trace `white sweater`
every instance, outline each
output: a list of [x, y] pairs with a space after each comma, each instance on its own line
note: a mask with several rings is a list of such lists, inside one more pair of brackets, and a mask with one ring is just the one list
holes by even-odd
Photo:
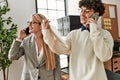
[[96, 24], [92, 23], [90, 25], [90, 32], [86, 30], [82, 31], [81, 30], [81, 29], [74, 30], [70, 32], [66, 38], [66, 39], [65, 43], [61, 41], [57, 38], [56, 37], [49, 29], [42, 30], [43, 36], [44, 36], [44, 40], [55, 53], [60, 54], [65, 54], [70, 55], [70, 67], [69, 65], [70, 73], [70, 80], [107, 80], [107, 77], [104, 68], [103, 62], [109, 60], [112, 56], [113, 44], [113, 40], [111, 34], [106, 30], [105, 30], [98, 28]]

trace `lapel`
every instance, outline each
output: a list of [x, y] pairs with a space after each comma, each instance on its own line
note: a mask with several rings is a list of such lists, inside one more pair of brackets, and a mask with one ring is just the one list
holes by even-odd
[[35, 64], [37, 66], [42, 64], [45, 63], [45, 56], [43, 55], [42, 59], [40, 63], [41, 64], [38, 64], [37, 55], [36, 47], [35, 40], [35, 36], [33, 35], [30, 40], [30, 46], [31, 56], [30, 54], [31, 59], [33, 59], [34, 66]]
[[31, 61], [35, 67], [38, 65], [37, 59], [37, 55], [35, 42], [34, 35], [32, 35], [29, 41], [29, 50], [30, 52], [29, 57]]

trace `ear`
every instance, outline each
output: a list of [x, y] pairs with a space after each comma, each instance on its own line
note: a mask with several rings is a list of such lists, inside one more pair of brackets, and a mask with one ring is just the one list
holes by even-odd
[[95, 14], [99, 16], [99, 12], [95, 12]]

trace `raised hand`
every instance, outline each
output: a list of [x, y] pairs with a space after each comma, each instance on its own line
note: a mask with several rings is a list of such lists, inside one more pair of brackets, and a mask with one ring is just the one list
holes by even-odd
[[50, 25], [48, 20], [45, 20], [42, 24], [42, 29], [50, 29]]
[[27, 36], [24, 29], [20, 30], [20, 31], [17, 39], [22, 40]]

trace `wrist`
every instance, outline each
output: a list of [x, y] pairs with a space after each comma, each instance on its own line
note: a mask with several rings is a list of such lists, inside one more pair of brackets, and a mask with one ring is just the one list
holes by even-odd
[[17, 37], [18, 40], [23, 40], [23, 38], [21, 37]]
[[17, 38], [16, 41], [22, 42], [22, 40]]

